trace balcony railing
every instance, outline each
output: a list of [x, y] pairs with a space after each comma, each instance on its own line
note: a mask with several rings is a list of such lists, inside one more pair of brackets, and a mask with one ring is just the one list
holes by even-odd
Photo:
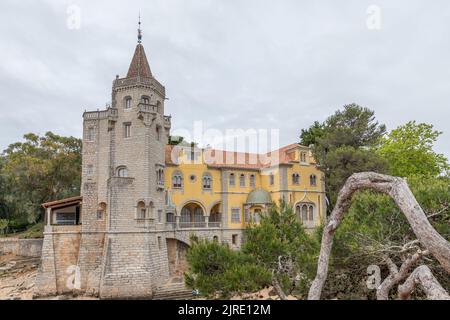
[[148, 104], [144, 103], [140, 103], [139, 102], [138, 107], [139, 112], [148, 113], [156, 113], [158, 112], [158, 108], [157, 105]]
[[177, 227], [177, 223], [173, 222], [170, 222], [166, 223], [166, 229], [170, 230], [187, 229], [203, 229], [216, 228], [220, 228], [222, 223], [218, 222], [208, 222], [210, 223], [202, 222], [179, 222]]
[[110, 108], [110, 107], [105, 110], [97, 111], [85, 112], [83, 116], [85, 120], [94, 120], [110, 118], [116, 118], [118, 115], [118, 110], [115, 108]]

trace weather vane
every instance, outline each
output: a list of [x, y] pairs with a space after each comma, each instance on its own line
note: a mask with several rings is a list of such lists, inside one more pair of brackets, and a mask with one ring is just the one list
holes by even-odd
[[139, 15], [138, 30], [138, 43], [140, 44], [142, 41], [142, 37], [141, 22], [141, 16], [139, 11]]

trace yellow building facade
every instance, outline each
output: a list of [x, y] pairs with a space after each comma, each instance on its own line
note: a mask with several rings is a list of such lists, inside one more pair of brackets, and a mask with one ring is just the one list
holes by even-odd
[[296, 144], [292, 144], [267, 154], [255, 154], [231, 152], [197, 148], [189, 145], [166, 146], [165, 186], [167, 191], [167, 203], [168, 207], [166, 221], [172, 222], [181, 228], [216, 227], [231, 230], [243, 230], [250, 221], [258, 221], [260, 216], [268, 210], [272, 203], [277, 203], [282, 199], [292, 205], [298, 218], [306, 229], [312, 229], [320, 225], [324, 220], [326, 213], [325, 193], [322, 173], [317, 167], [309, 148]]

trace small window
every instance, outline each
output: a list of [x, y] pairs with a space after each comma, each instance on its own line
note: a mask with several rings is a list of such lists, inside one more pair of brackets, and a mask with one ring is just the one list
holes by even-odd
[[158, 210], [158, 222], [161, 223], [162, 221], [162, 210]]
[[245, 187], [246, 183], [245, 179], [245, 175], [243, 174], [241, 174], [240, 177], [240, 187]]
[[301, 152], [300, 156], [300, 160], [302, 163], [306, 163], [306, 156], [307, 156], [305, 152]]
[[294, 173], [292, 176], [292, 184], [297, 185], [299, 185], [300, 181], [300, 175], [298, 173]]
[[128, 177], [128, 171], [126, 167], [119, 167], [117, 170], [117, 175], [118, 177], [122, 177], [123, 178]]
[[202, 179], [202, 183], [203, 189], [207, 189], [208, 190], [212, 188], [212, 179], [210, 175], [209, 174], [205, 174]]
[[175, 223], [176, 221], [174, 213], [170, 212], [169, 211], [166, 215], [166, 219], [167, 223]]
[[131, 123], [125, 123], [124, 126], [124, 137], [126, 138], [130, 138], [131, 136]]
[[241, 222], [240, 215], [240, 209], [236, 208], [233, 208], [231, 211], [231, 222], [234, 223], [239, 223]]
[[232, 244], [234, 245], [238, 245], [238, 236], [237, 234], [233, 234], [232, 237]]
[[274, 173], [271, 173], [269, 178], [270, 182], [270, 185], [274, 185], [274, 182], [275, 178], [273, 174]]
[[94, 129], [93, 127], [89, 127], [87, 131], [87, 141], [88, 141], [92, 142], [94, 139]]
[[172, 187], [175, 188], [181, 188], [183, 187], [182, 183], [183, 179], [181, 173], [174, 173], [172, 177]]
[[157, 180], [157, 182], [158, 186], [163, 186], [164, 184], [164, 169], [160, 168], [156, 170]]
[[145, 203], [142, 201], [140, 201], [137, 206], [137, 216], [136, 218], [141, 220], [146, 219], [146, 210]]
[[126, 97], [125, 99], [125, 103], [124, 108], [126, 109], [130, 109], [132, 106], [132, 98], [130, 97]]
[[235, 175], [234, 173], [230, 173], [229, 178], [229, 184], [230, 186], [234, 186], [235, 184]]
[[159, 141], [161, 140], [161, 128], [160, 126], [156, 126], [156, 140]]
[[162, 248], [162, 240], [161, 236], [158, 236], [158, 247], [160, 251]]
[[310, 178], [310, 185], [313, 186], [317, 186], [317, 177], [315, 175], [311, 175]]
[[142, 103], [148, 105], [150, 104], [150, 99], [147, 97], [142, 97]]
[[250, 176], [250, 187], [254, 188], [256, 187], [256, 183], [255, 176], [256, 175], [252, 174]]
[[97, 220], [103, 220], [103, 217], [106, 211], [106, 203], [103, 202], [99, 204], [97, 211]]

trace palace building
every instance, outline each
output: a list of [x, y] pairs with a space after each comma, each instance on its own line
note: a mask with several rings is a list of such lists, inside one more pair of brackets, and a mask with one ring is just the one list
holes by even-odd
[[36, 280], [35, 297], [74, 292], [105, 298], [175, 298], [178, 292], [184, 292], [183, 273], [187, 268], [185, 254], [193, 235], [227, 244], [237, 250], [245, 239], [245, 229], [249, 222], [258, 222], [259, 217], [265, 214], [271, 204], [282, 199], [292, 204], [299, 219], [307, 229], [313, 229], [324, 221], [326, 213], [325, 193], [322, 173], [317, 167], [308, 147], [292, 144], [266, 154], [256, 154], [197, 148], [190, 144], [168, 145], [172, 118], [165, 115], [166, 107], [165, 87], [153, 76], [139, 35], [138, 42], [127, 75], [121, 79], [118, 75], [112, 84], [112, 104], [104, 110], [83, 113], [82, 185], [81, 196], [42, 204], [46, 211], [42, 260]]

